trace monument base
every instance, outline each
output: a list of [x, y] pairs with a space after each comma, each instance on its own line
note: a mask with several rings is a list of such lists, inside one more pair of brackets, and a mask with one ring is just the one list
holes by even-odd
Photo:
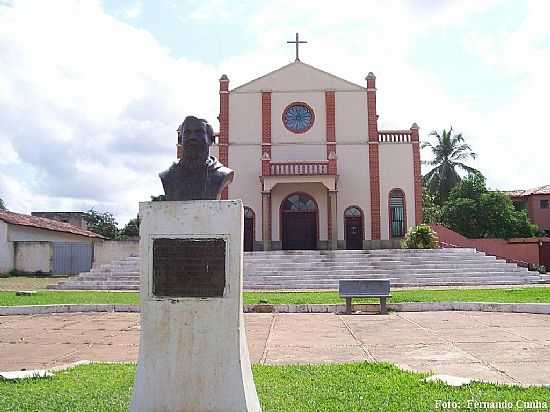
[[[132, 402], [130, 410], [136, 412], [154, 411], [193, 412], [261, 412], [251, 371], [242, 310], [242, 252], [243, 212], [242, 201], [218, 201], [152, 202], [140, 203], [141, 305], [141, 334], [138, 366]], [[208, 249], [212, 244], [223, 245], [221, 249]], [[189, 244], [194, 245], [190, 253]]]

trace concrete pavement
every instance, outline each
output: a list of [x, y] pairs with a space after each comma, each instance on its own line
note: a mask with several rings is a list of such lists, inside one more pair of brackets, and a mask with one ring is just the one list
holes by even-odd
[[[271, 364], [371, 361], [388, 361], [406, 369], [466, 377], [492, 382], [529, 385], [536, 384], [550, 385], [550, 315], [473, 312], [400, 312], [385, 316], [371, 315], [301, 314], [245, 314], [251, 362]], [[0, 316], [0, 370], [38, 369], [82, 360], [101, 361], [137, 361], [139, 340], [139, 314], [129, 313], [68, 314]]]

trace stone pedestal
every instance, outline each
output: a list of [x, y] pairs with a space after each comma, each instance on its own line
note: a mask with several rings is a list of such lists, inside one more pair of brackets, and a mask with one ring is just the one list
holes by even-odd
[[260, 407], [251, 371], [242, 310], [242, 293], [243, 209], [241, 200], [226, 201], [140, 202], [141, 308], [141, 334], [138, 366], [132, 402], [130, 410], [137, 412], [169, 411], [210, 412], [260, 412]]

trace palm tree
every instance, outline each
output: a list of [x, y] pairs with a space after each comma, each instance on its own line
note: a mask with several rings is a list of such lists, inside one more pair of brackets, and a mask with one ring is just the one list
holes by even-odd
[[4, 203], [2, 199], [0, 197], [0, 210], [6, 210], [6, 208]]
[[424, 163], [435, 167], [424, 176], [424, 184], [432, 194], [434, 194], [439, 203], [442, 204], [447, 201], [450, 192], [455, 185], [461, 181], [461, 177], [457, 169], [472, 174], [472, 173], [481, 174], [478, 170], [463, 163], [463, 161], [470, 158], [475, 159], [477, 155], [472, 150], [470, 146], [466, 144], [461, 133], [457, 134], [453, 134], [452, 126], [448, 131], [444, 129], [441, 135], [435, 130], [429, 136], [435, 136], [438, 142], [435, 146], [428, 142], [422, 142], [422, 148], [429, 147], [433, 154], [433, 160], [424, 162]]

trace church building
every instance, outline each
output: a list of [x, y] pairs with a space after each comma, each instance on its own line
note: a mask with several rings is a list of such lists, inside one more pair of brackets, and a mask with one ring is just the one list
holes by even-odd
[[296, 61], [231, 90], [228, 77], [224, 75], [219, 79], [220, 127], [218, 141], [210, 150], [223, 164], [235, 170], [235, 178], [222, 195], [222, 199], [242, 199], [245, 209], [245, 250], [346, 249], [367, 249], [399, 247], [399, 241], [410, 227], [422, 222], [422, 196], [418, 126], [414, 123], [407, 130], [379, 130], [376, 103], [376, 78], [372, 72], [367, 75], [365, 85], [355, 84], [300, 61], [297, 54]]

